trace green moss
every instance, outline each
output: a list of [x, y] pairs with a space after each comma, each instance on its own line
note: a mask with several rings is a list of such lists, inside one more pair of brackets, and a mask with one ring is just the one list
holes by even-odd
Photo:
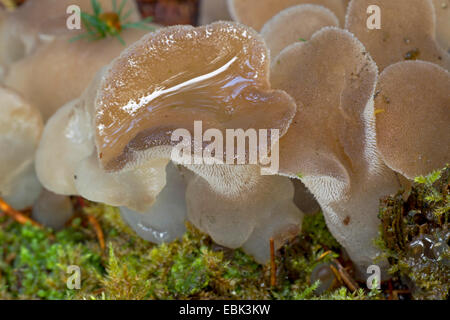
[[380, 218], [382, 222], [380, 237], [376, 243], [383, 251], [383, 255], [387, 258], [391, 265], [390, 271], [395, 277], [405, 279], [412, 291], [416, 299], [447, 299], [450, 288], [450, 252], [449, 245], [450, 235], [448, 219], [450, 210], [449, 199], [449, 187], [450, 167], [446, 166], [443, 170], [434, 172], [425, 177], [417, 177], [409, 195], [405, 201], [402, 191], [395, 196], [384, 199], [380, 210]]
[[[123, 222], [117, 209], [99, 204], [89, 203], [80, 217], [86, 214], [94, 215], [101, 224], [108, 248], [105, 253], [101, 251], [94, 230], [82, 219], [75, 219], [70, 227], [62, 231], [41, 230], [31, 226], [23, 226], [12, 222], [6, 217], [0, 218], [0, 298], [27, 299], [353, 299], [372, 299], [376, 297], [367, 292], [350, 293], [338, 285], [321, 295], [316, 294], [318, 282], [310, 283], [311, 272], [318, 264], [337, 258], [341, 248], [327, 229], [322, 215], [306, 216], [302, 234], [281, 249], [277, 254], [277, 283], [275, 287], [270, 287], [270, 267], [258, 264], [241, 250], [231, 250], [214, 244], [209, 237], [187, 224], [187, 232], [182, 239], [169, 244], [153, 245], [139, 238]], [[69, 290], [66, 286], [68, 265], [78, 265], [81, 270], [81, 290]], [[326, 250], [333, 251], [322, 258]]]
[[49, 230], [41, 230], [29, 225], [23, 226], [0, 219], [4, 227], [0, 228], [0, 287], [0, 298], [58, 299], [69, 298], [73, 295], [73, 291], [67, 290], [66, 283], [67, 276], [66, 272], [68, 265], [77, 265], [83, 268], [86, 280], [83, 284], [85, 290], [94, 290], [97, 282], [91, 278], [97, 274], [102, 274], [103, 270], [99, 253], [92, 250], [82, 243], [86, 236], [81, 228], [74, 221], [74, 225], [61, 232], [54, 234]]
[[328, 230], [323, 215], [319, 214], [314, 215], [309, 215], [304, 218], [303, 226], [302, 227], [304, 235], [307, 241], [311, 241], [313, 245], [320, 245], [329, 249], [339, 250], [340, 246], [339, 244], [331, 234]]

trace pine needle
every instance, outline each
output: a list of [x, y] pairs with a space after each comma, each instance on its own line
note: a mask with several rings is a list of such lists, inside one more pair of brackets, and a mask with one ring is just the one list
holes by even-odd
[[4, 212], [4, 213], [12, 218], [16, 221], [21, 224], [31, 223], [32, 225], [41, 228], [43, 226], [13, 208], [1, 198], [0, 199], [0, 211]]

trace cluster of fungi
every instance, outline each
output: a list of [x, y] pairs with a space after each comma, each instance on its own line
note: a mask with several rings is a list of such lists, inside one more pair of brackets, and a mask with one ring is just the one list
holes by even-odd
[[[378, 252], [373, 243], [380, 223], [377, 217], [380, 198], [408, 188], [415, 177], [443, 167], [450, 161], [450, 10], [447, 0], [208, 0], [201, 3], [200, 27], [183, 25], [168, 27], [154, 26], [155, 32], [132, 28], [121, 33], [127, 47], [113, 38], [70, 42], [73, 32], [65, 28], [66, 6], [75, 2], [86, 12], [92, 10], [90, 0], [29, 0], [12, 14], [0, 10], [0, 149], [8, 151], [0, 153], [0, 195], [17, 210], [34, 205], [33, 218], [44, 225], [61, 227], [71, 214], [66, 196], [76, 196], [119, 207], [124, 220], [143, 238], [156, 243], [171, 241], [184, 234], [186, 220], [211, 236], [216, 243], [229, 248], [242, 248], [263, 264], [269, 259], [271, 238], [277, 248], [300, 232], [303, 215], [322, 211], [330, 231], [345, 249], [360, 273], [364, 274]], [[224, 133], [226, 129], [279, 129], [280, 137], [274, 144], [279, 150], [280, 169], [271, 175], [262, 175], [259, 164], [186, 164], [173, 161], [171, 134], [181, 127], [193, 134], [195, 121], [203, 121], [203, 130], [216, 129]], [[378, 5], [382, 15], [382, 29], [367, 29], [367, 7]], [[141, 19], [134, 1], [126, 1], [132, 22]], [[98, 0], [106, 12], [111, 9], [111, 0]]]

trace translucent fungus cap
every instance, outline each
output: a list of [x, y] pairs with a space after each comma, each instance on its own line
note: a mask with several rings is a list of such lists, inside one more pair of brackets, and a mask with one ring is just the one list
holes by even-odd
[[45, 127], [36, 156], [36, 170], [40, 181], [47, 189], [57, 194], [70, 195], [80, 195], [90, 200], [117, 206], [127, 206], [132, 209], [144, 212], [151, 206], [157, 195], [165, 185], [165, 175], [164, 168], [168, 161], [167, 159], [157, 159], [153, 161], [149, 161], [135, 170], [125, 172], [113, 173], [104, 172], [100, 167], [94, 142], [94, 134], [92, 113], [95, 107], [94, 103], [97, 91], [103, 73], [101, 70], [80, 98], [73, 100], [62, 107], [50, 118]]
[[[126, 48], [117, 39], [110, 37], [94, 41], [86, 41], [82, 40], [74, 42], [69, 41], [74, 35], [68, 34], [58, 37], [49, 43], [36, 49], [33, 54], [10, 65], [9, 70], [4, 80], [5, 84], [15, 89], [28, 99], [32, 101], [40, 109], [45, 121], [62, 106], [68, 102], [79, 97], [94, 77], [98, 70], [120, 54]], [[147, 30], [127, 29], [120, 34], [128, 46], [149, 32]]]
[[378, 147], [384, 160], [389, 167], [410, 179], [420, 175], [425, 175], [434, 170], [440, 169], [450, 162], [450, 73], [436, 65], [425, 62], [416, 61], [398, 63], [386, 68], [380, 77], [375, 102], [376, 109], [379, 110], [376, 121]]
[[[263, 39], [250, 28], [236, 23], [219, 22], [203, 27], [175, 26], [147, 35], [113, 61], [103, 77], [97, 97], [95, 115], [95, 133], [98, 156], [96, 160], [111, 174], [134, 172], [147, 165], [153, 169], [153, 174], [163, 171], [164, 165], [156, 166], [153, 162], [170, 158], [168, 151], [179, 141], [171, 141], [171, 133], [177, 129], [185, 129], [194, 137], [194, 121], [202, 121], [203, 129], [218, 129], [222, 134], [228, 129], [279, 129], [281, 137], [286, 132], [296, 111], [296, 105], [292, 98], [283, 91], [270, 89], [269, 80], [269, 62], [268, 51]], [[196, 226], [209, 234], [219, 244], [234, 248], [242, 246], [262, 262], [268, 258], [269, 237], [276, 236], [276, 247], [282, 246], [283, 240], [290, 237], [300, 229], [302, 214], [293, 203], [294, 187], [288, 178], [276, 176], [262, 176], [257, 165], [219, 164], [183, 164], [190, 172], [186, 190], [186, 207], [188, 219]], [[151, 176], [152, 172], [135, 175], [134, 181], [142, 181]], [[108, 190], [106, 185], [98, 189]]]
[[76, 99], [61, 107], [46, 123], [36, 155], [36, 171], [39, 179], [45, 188], [55, 193], [65, 195], [78, 195], [74, 177], [75, 171], [81, 160], [91, 155], [94, 150], [93, 136], [89, 114], [84, 110], [82, 100]]
[[[100, 71], [81, 97], [67, 104], [55, 113], [47, 123], [37, 156], [37, 167], [40, 178], [53, 191], [59, 193], [79, 194], [88, 199], [121, 207], [122, 214], [141, 235], [153, 241], [168, 241], [178, 236], [184, 230], [182, 222], [186, 217], [220, 244], [235, 248], [241, 246], [263, 263], [268, 257], [269, 238], [274, 237], [277, 249], [287, 239], [298, 233], [303, 215], [293, 202], [294, 188], [289, 178], [277, 176], [262, 176], [258, 165], [184, 164], [189, 177], [187, 186], [179, 182], [168, 165], [175, 142], [171, 141], [171, 133], [177, 129], [185, 129], [193, 136], [194, 121], [202, 121], [203, 129], [216, 129], [223, 133], [227, 129], [253, 129], [280, 130], [279, 135], [285, 134], [296, 111], [295, 101], [283, 91], [270, 89], [268, 51], [262, 38], [250, 28], [234, 23], [221, 22], [203, 27], [176, 26], [148, 34], [127, 49], [104, 69]], [[55, 159], [60, 159], [59, 170], [48, 170], [48, 163], [55, 163]], [[54, 158], [55, 152], [62, 157]]]
[[296, 110], [295, 102], [285, 92], [272, 90], [268, 80], [269, 64], [268, 51], [262, 38], [250, 28], [234, 23], [219, 22], [203, 27], [177, 26], [163, 29], [145, 36], [133, 45], [111, 64], [104, 77], [97, 97], [95, 122], [96, 126], [96, 143], [101, 164], [107, 170], [118, 170], [134, 163], [143, 152], [157, 146], [170, 146], [178, 143], [171, 141], [171, 135], [174, 130], [181, 128], [186, 129], [194, 136], [194, 120], [202, 120], [203, 129], [215, 128], [223, 132], [227, 129], [280, 129], [280, 136], [285, 133]]
[[[345, 14], [345, 4], [343, 0], [275, 0], [277, 1], [269, 0], [228, 0], [230, 13], [234, 20], [240, 22], [253, 28], [256, 30], [260, 30], [266, 22], [278, 13], [283, 10], [296, 5], [307, 4], [312, 4], [324, 6], [334, 12], [343, 25]], [[285, 28], [290, 28], [289, 23]]]
[[[18, 209], [31, 205], [40, 192], [40, 187], [34, 175], [33, 165], [35, 150], [36, 150], [43, 127], [42, 119], [37, 109], [32, 106], [16, 93], [10, 89], [0, 86], [0, 151], [0, 192], [0, 196], [10, 200], [11, 205]], [[28, 180], [29, 186], [25, 185]]]
[[441, 47], [445, 50], [450, 54], [450, 0], [433, 0], [434, 5], [436, 14], [436, 30], [437, 40]]
[[325, 28], [316, 33], [310, 41], [289, 46], [273, 61], [271, 80], [273, 87], [286, 90], [298, 103], [298, 111], [287, 133], [280, 141], [280, 171], [292, 177], [309, 174], [318, 175], [325, 174], [341, 180], [348, 186], [348, 175], [354, 171], [366, 167], [366, 157], [360, 157], [370, 153], [370, 144], [372, 137], [366, 137], [370, 123], [360, 116], [365, 114], [365, 110], [371, 99], [377, 79], [377, 67], [364, 48], [353, 35], [346, 31], [334, 28]]
[[12, 90], [0, 86], [0, 123], [1, 151], [1, 156], [0, 177], [3, 179], [17, 171], [13, 168], [20, 168], [26, 163], [33, 159], [35, 150], [39, 141], [43, 126], [42, 119], [37, 109], [32, 106]]
[[201, 25], [205, 25], [211, 23], [222, 20], [227, 20], [225, 21], [231, 20], [227, 5], [227, 0], [207, 0], [203, 1], [200, 1], [199, 21]]
[[329, 26], [339, 27], [339, 21], [333, 12], [323, 6], [313, 5], [299, 5], [285, 9], [270, 19], [261, 30], [261, 34], [270, 50], [271, 57], [274, 58], [286, 47], [291, 44], [296, 42], [309, 40], [314, 33], [324, 27]]
[[[433, 4], [430, 0], [353, 0], [349, 5], [346, 20], [346, 28], [356, 36], [365, 46], [368, 51], [376, 62], [381, 71], [391, 64], [402, 61], [409, 60], [424, 60], [438, 64], [447, 69], [450, 69], [450, 55], [437, 44], [436, 37], [436, 21]], [[376, 5], [380, 7], [381, 11], [381, 28], [370, 30], [367, 26], [367, 18], [368, 20], [367, 8], [371, 5]]]

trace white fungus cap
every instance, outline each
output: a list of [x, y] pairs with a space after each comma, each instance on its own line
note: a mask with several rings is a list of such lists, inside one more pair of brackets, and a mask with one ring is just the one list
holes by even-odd
[[0, 151], [0, 191], [0, 196], [18, 210], [31, 206], [39, 195], [41, 187], [35, 175], [34, 168], [34, 155], [42, 132], [43, 124], [41, 116], [38, 110], [27, 102], [17, 93], [5, 87], [0, 86]]
[[[228, 0], [229, 10], [231, 15], [234, 20], [249, 26], [259, 31], [267, 21], [281, 11], [290, 7], [303, 4], [307, 4], [320, 5], [329, 9], [337, 16], [342, 25], [344, 22], [346, 5], [345, 0]], [[290, 28], [290, 25], [286, 25], [286, 28]]]

